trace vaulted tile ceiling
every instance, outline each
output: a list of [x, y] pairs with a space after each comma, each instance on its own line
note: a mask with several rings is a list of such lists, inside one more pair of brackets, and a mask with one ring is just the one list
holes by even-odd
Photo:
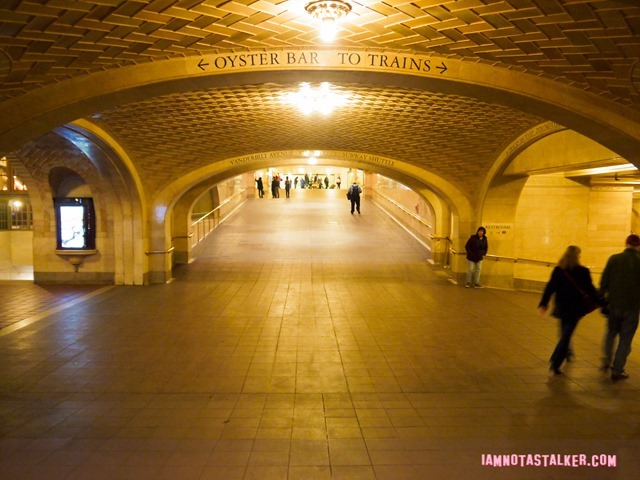
[[[282, 95], [299, 87], [297, 82], [282, 82], [209, 89], [151, 97], [137, 104], [117, 105], [94, 114], [90, 119], [113, 133], [131, 154], [149, 189], [159, 188], [175, 176], [213, 161], [263, 151], [291, 149], [350, 150], [392, 157], [419, 165], [446, 178], [467, 191], [473, 191], [493, 160], [496, 147], [543, 120], [510, 107], [491, 105], [469, 97], [395, 87], [338, 82], [333, 88], [351, 96], [351, 105], [325, 118], [307, 118], [281, 103]], [[591, 92], [611, 102], [637, 110], [640, 102], [640, 3], [635, 0], [616, 1], [554, 0], [422, 0], [392, 1], [350, 2], [352, 8], [335, 43], [336, 47], [381, 48], [398, 52], [432, 54], [526, 72]], [[315, 25], [304, 9], [305, 1], [135, 0], [3, 0], [0, 4], [0, 105], [44, 86], [108, 70], [174, 58], [264, 48], [323, 48]]]

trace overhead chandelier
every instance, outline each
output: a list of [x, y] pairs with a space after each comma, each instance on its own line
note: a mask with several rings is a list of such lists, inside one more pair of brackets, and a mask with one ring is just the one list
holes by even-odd
[[322, 82], [319, 87], [315, 88], [308, 83], [302, 83], [298, 91], [288, 93], [282, 98], [282, 102], [296, 107], [304, 114], [309, 115], [316, 112], [326, 115], [330, 114], [335, 108], [344, 106], [348, 104], [349, 100], [347, 95], [334, 92], [328, 82]]
[[315, 19], [321, 21], [321, 35], [323, 39], [330, 40], [334, 38], [337, 31], [336, 21], [344, 17], [350, 12], [352, 8], [350, 4], [341, 0], [318, 0], [309, 3], [305, 6], [305, 10]]

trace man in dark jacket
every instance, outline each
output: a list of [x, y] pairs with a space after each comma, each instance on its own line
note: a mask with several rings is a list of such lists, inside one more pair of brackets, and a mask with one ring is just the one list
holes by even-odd
[[264, 188], [263, 184], [262, 177], [260, 177], [256, 180], [258, 193], [259, 194], [259, 198], [263, 198], [264, 194]]
[[[632, 234], [627, 237], [625, 250], [610, 257], [602, 274], [600, 286], [600, 292], [609, 304], [609, 312], [607, 326], [607, 331], [604, 344], [604, 356], [603, 369], [612, 368], [612, 380], [620, 380], [628, 378], [628, 374], [624, 370], [627, 358], [631, 351], [631, 345], [638, 326], [640, 314], [640, 239], [638, 235]], [[618, 344], [614, 357], [613, 350], [616, 337], [618, 337]]]
[[486, 230], [484, 227], [480, 226], [477, 230], [476, 234], [471, 236], [465, 245], [466, 255], [468, 262], [468, 268], [465, 287], [469, 289], [472, 285], [476, 288], [482, 288], [479, 282], [483, 257], [488, 253], [488, 242], [486, 236]]
[[360, 195], [362, 193], [362, 189], [355, 180], [349, 188], [348, 192], [351, 205], [351, 214], [354, 214], [354, 209], [357, 209], [358, 214], [360, 214], [360, 202], [361, 204]]

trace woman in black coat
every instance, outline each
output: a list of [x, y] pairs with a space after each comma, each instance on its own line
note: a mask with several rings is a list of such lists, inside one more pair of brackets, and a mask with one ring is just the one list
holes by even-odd
[[466, 257], [468, 262], [468, 266], [465, 287], [470, 288], [470, 287], [481, 288], [479, 281], [484, 256], [487, 255], [488, 249], [488, 241], [486, 235], [486, 230], [484, 227], [480, 226], [477, 230], [476, 234], [471, 236], [465, 244]]
[[561, 325], [561, 333], [560, 338], [550, 359], [550, 370], [557, 375], [562, 373], [560, 369], [568, 354], [571, 337], [579, 321], [587, 312], [582, 293], [588, 294], [597, 303], [598, 297], [588, 269], [580, 264], [580, 248], [576, 246], [569, 246], [553, 271], [550, 279], [546, 286], [538, 308], [541, 314], [546, 313], [550, 299], [555, 293], [555, 305], [552, 315], [560, 319]]

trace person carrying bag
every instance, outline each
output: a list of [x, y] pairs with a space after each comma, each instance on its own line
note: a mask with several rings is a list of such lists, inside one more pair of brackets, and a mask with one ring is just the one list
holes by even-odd
[[360, 214], [360, 195], [362, 192], [362, 188], [354, 181], [352, 185], [348, 189], [347, 197], [351, 203], [351, 214], [354, 214], [354, 210], [357, 210], [358, 214]]
[[[538, 307], [539, 312], [544, 315], [547, 311], [551, 297], [555, 294], [555, 304], [552, 315], [560, 319], [560, 338], [549, 360], [551, 371], [556, 375], [562, 374], [560, 368], [569, 355], [571, 337], [580, 319], [592, 310], [591, 302], [598, 304], [598, 295], [592, 281], [589, 269], [580, 264], [580, 248], [572, 245], [568, 247], [553, 271], [544, 291]], [[589, 305], [585, 304], [587, 296], [589, 300]]]

